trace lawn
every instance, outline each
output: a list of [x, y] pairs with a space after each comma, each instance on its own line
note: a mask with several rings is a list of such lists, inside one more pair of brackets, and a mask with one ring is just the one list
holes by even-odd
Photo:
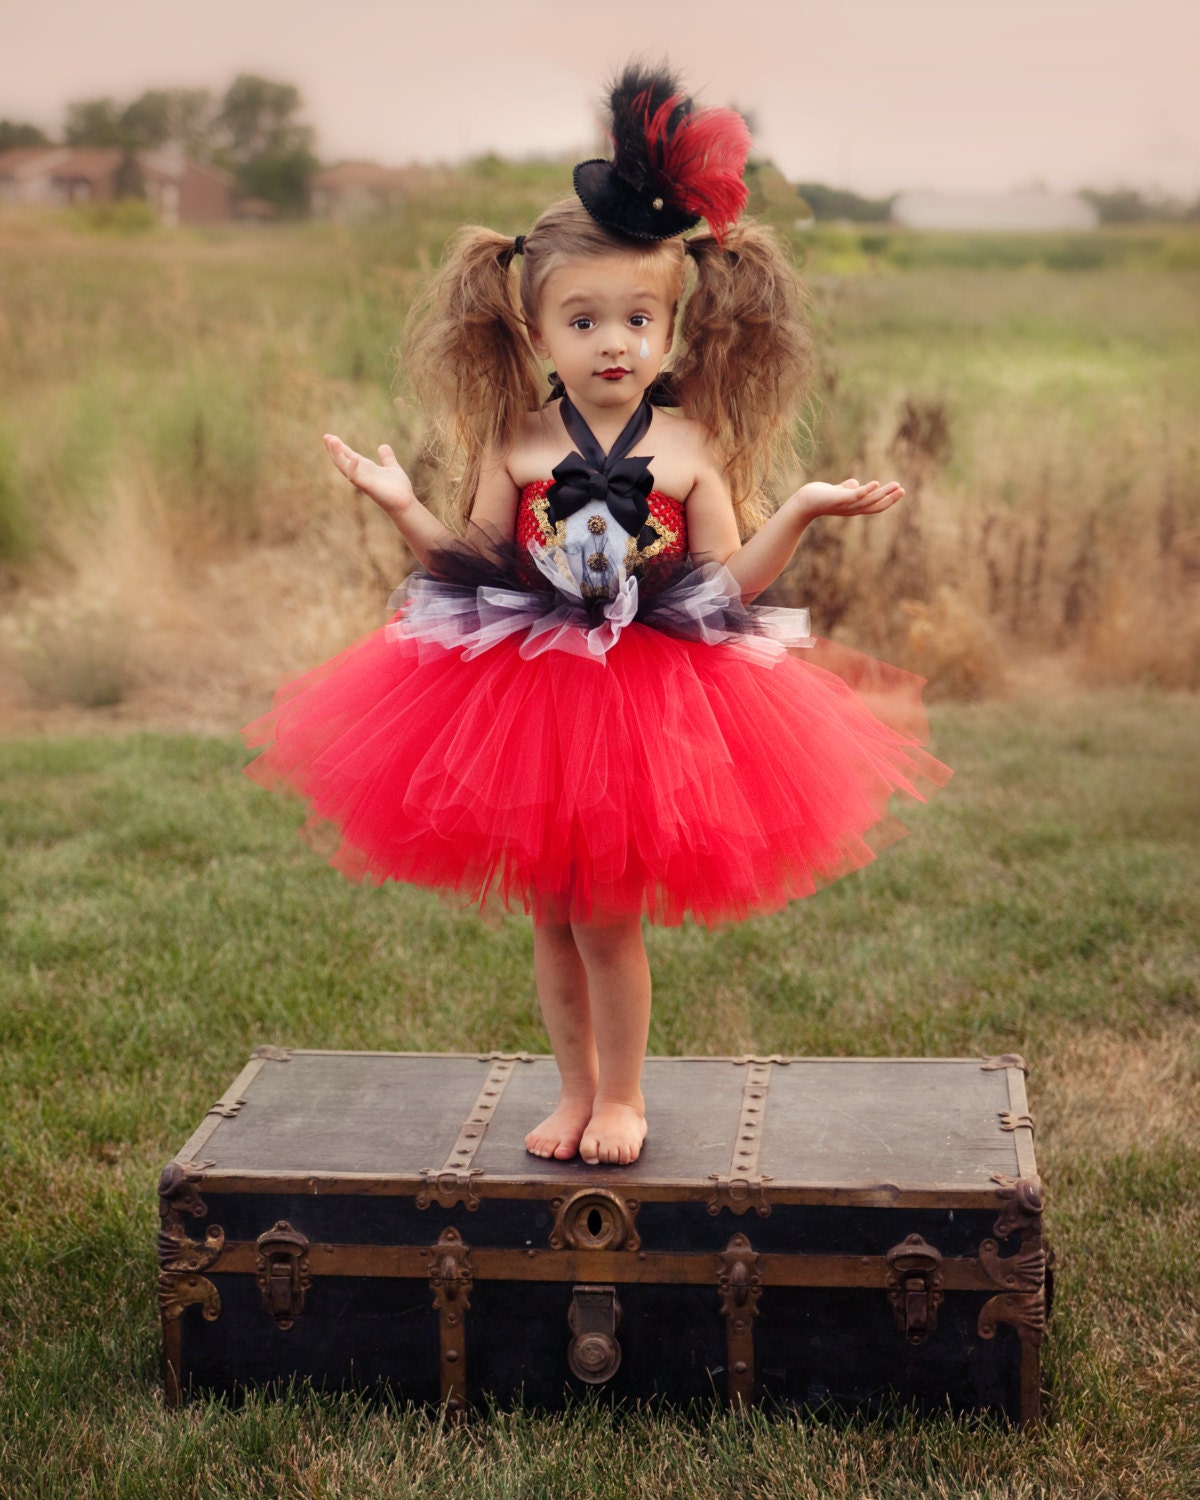
[[347, 886], [295, 837], [299, 808], [264, 795], [239, 775], [244, 753], [229, 738], [150, 734], [10, 740], [0, 748], [0, 1495], [27, 1497], [510, 1497], [780, 1497], [1079, 1497], [1169, 1500], [1200, 1494], [1200, 804], [1200, 700], [1127, 689], [939, 707], [935, 747], [957, 776], [936, 802], [904, 814], [914, 833], [864, 872], [777, 916], [710, 933], [688, 927], [649, 933], [656, 990], [651, 1050], [659, 1053], [1024, 1054], [1048, 1195], [1047, 1230], [1059, 1260], [1058, 1298], [1045, 1346], [1049, 1420], [1032, 1434], [950, 1419], [875, 1423], [643, 1410], [616, 1416], [586, 1403], [561, 1416], [491, 1413], [449, 1432], [431, 1414], [318, 1395], [166, 1411], [159, 1384], [154, 1251], [156, 1174], [260, 1042], [338, 1049], [545, 1050], [532, 995], [530, 927], [519, 915], [488, 922], [417, 890]]

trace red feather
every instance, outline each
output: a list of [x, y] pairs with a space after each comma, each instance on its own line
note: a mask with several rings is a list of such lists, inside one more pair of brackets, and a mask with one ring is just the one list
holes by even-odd
[[704, 217], [719, 243], [744, 209], [749, 195], [742, 174], [753, 141], [743, 117], [734, 110], [714, 107], [686, 114], [671, 129], [671, 120], [685, 96], [674, 94], [651, 115], [647, 103], [645, 113], [647, 145], [666, 198], [673, 206]]

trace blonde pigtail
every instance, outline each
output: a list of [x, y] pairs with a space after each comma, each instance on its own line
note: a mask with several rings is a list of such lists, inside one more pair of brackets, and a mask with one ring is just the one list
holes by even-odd
[[785, 249], [770, 231], [751, 223], [731, 229], [720, 245], [710, 234], [693, 237], [686, 245], [696, 267], [696, 281], [684, 308], [679, 331], [682, 348], [673, 368], [682, 413], [702, 424], [712, 435], [727, 472], [741, 529], [751, 531], [765, 519], [769, 507], [760, 483], [790, 450], [790, 420], [808, 391], [812, 355], [803, 284]]
[[545, 379], [528, 340], [514, 294], [510, 269], [515, 246], [512, 239], [481, 227], [467, 227], [454, 238], [447, 259], [413, 309], [406, 329], [403, 356], [409, 384], [449, 437], [449, 447], [461, 456], [462, 472], [457, 489], [456, 513], [463, 524], [470, 516], [484, 454], [489, 448], [502, 452], [512, 444], [522, 417], [541, 403]]

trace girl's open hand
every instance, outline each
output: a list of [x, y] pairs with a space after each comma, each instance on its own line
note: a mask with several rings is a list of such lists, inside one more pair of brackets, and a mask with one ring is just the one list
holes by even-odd
[[809, 520], [825, 515], [843, 517], [877, 514], [888, 509], [903, 497], [904, 491], [896, 481], [881, 484], [878, 480], [861, 483], [852, 476], [838, 485], [820, 482], [805, 484], [794, 497]]
[[349, 447], [338, 437], [326, 433], [323, 440], [332, 461], [342, 474], [358, 489], [367, 495], [392, 517], [399, 517], [417, 502], [410, 480], [389, 445], [381, 445], [378, 450], [381, 462], [377, 464]]

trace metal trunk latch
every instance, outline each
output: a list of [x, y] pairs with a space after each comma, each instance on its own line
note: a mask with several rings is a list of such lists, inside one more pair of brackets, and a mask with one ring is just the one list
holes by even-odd
[[621, 1320], [621, 1309], [614, 1285], [576, 1284], [573, 1289], [568, 1321], [573, 1336], [568, 1347], [568, 1362], [573, 1375], [591, 1385], [601, 1385], [615, 1374], [621, 1363], [621, 1348], [616, 1332]]
[[896, 1326], [910, 1344], [919, 1345], [936, 1330], [937, 1310], [943, 1299], [942, 1254], [918, 1234], [913, 1234], [889, 1250], [886, 1255], [888, 1296], [893, 1308]]
[[442, 1232], [434, 1246], [421, 1252], [429, 1261], [429, 1281], [433, 1296], [433, 1305], [439, 1316], [440, 1368], [441, 1396], [448, 1421], [455, 1423], [463, 1421], [467, 1411], [465, 1317], [470, 1305], [470, 1295], [474, 1282], [474, 1272], [469, 1249], [456, 1229], [448, 1226]]
[[273, 1318], [278, 1328], [288, 1331], [304, 1310], [306, 1294], [311, 1284], [308, 1256], [309, 1242], [306, 1236], [285, 1221], [278, 1221], [273, 1228], [257, 1238], [256, 1280], [261, 1292], [264, 1311]]
[[753, 1403], [755, 1386], [755, 1370], [753, 1320], [758, 1316], [762, 1285], [762, 1278], [758, 1266], [759, 1257], [744, 1234], [738, 1233], [731, 1238], [719, 1259], [718, 1286], [721, 1316], [726, 1320], [728, 1396], [730, 1406], [743, 1407]]

